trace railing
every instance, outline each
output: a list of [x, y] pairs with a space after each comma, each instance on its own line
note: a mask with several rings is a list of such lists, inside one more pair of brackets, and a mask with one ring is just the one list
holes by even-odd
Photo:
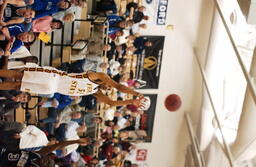
[[[53, 55], [53, 48], [56, 47], [60, 47], [60, 59], [62, 63], [63, 55], [63, 47], [66, 46], [72, 46], [74, 42], [74, 35], [75, 23], [78, 22], [91, 22], [92, 25], [95, 24], [105, 25], [106, 27], [103, 32], [103, 34], [107, 34], [108, 32], [108, 22], [106, 17], [104, 16], [91, 16], [91, 18], [85, 19], [75, 19], [72, 23], [71, 28], [70, 39], [71, 42], [67, 44], [66, 43], [64, 44], [65, 29], [64, 27], [66, 26], [63, 26], [61, 34], [61, 42], [59, 43], [54, 43], [54, 32], [52, 32], [51, 37], [51, 42], [49, 42], [45, 45], [48, 46], [50, 46], [50, 65], [52, 65]], [[105, 45], [108, 41], [108, 35], [107, 35], [103, 38]], [[90, 37], [93, 35], [91, 32]], [[106, 53], [103, 53], [103, 55], [106, 55]]]
[[189, 135], [191, 142], [191, 146], [189, 150], [187, 151], [191, 151], [191, 153], [193, 157], [195, 163], [194, 165], [198, 167], [206, 167], [204, 159], [200, 151], [199, 147], [198, 140], [193, 129], [193, 127], [191, 119], [189, 113], [185, 113], [185, 118], [189, 134]]

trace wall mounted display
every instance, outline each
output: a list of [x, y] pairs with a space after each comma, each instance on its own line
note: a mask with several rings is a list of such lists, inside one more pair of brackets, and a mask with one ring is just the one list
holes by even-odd
[[162, 57], [165, 37], [163, 36], [142, 36], [143, 39], [147, 39], [152, 42], [152, 46], [150, 47], [146, 47], [142, 53], [138, 55], [137, 64], [136, 75], [136, 79], [146, 81], [146, 83], [144, 87], [141, 88], [146, 89], [158, 89], [160, 73]]
[[154, 121], [156, 106], [157, 98], [157, 94], [148, 94], [144, 96], [147, 97], [150, 99], [150, 105], [148, 109], [146, 110], [144, 110], [144, 112], [140, 118], [136, 119], [135, 128], [136, 129], [138, 129], [133, 132], [134, 133], [132, 136], [136, 137], [132, 139], [134, 139], [134, 141], [138, 141], [139, 140], [145, 142], [150, 142], [152, 141], [153, 131]]
[[165, 25], [166, 23], [167, 12], [168, 4], [168, 0], [144, 0], [143, 4], [146, 8], [146, 14], [149, 15], [150, 19], [149, 21], [153, 23], [153, 24], [160, 25]]
[[138, 149], [136, 153], [136, 161], [146, 161], [147, 157], [148, 150], [146, 149]]

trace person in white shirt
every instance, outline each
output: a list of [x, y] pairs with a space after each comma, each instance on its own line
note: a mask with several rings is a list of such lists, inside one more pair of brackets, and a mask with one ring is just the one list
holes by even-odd
[[112, 60], [109, 61], [109, 74], [113, 76], [117, 75], [119, 72], [120, 74], [120, 72], [122, 69], [121, 64], [119, 62], [112, 59]]
[[[50, 143], [45, 133], [41, 130], [35, 126], [32, 125], [26, 126], [17, 122], [9, 123], [11, 122], [4, 122], [1, 124], [8, 125], [8, 127], [3, 130], [8, 131], [10, 131], [15, 134], [14, 135], [13, 139], [19, 139], [19, 143], [18, 143], [17, 147], [22, 150], [28, 150], [33, 149], [33, 151], [39, 150], [48, 145], [55, 144], [56, 142], [56, 140], [54, 141], [50, 139], [51, 141]], [[16, 130], [14, 131], [13, 129], [19, 129], [21, 130]], [[16, 127], [18, 125], [21, 127]], [[15, 131], [20, 131], [18, 132], [14, 133], [16, 132]], [[4, 133], [3, 134], [4, 136]]]
[[72, 6], [69, 8], [67, 10], [58, 12], [52, 15], [55, 19], [66, 21], [68, 21], [70, 20], [66, 20], [65, 17], [67, 15], [72, 13], [72, 14], [80, 10], [80, 8], [86, 8], [87, 6], [87, 2], [84, 0], [71, 0], [71, 2]]
[[131, 34], [135, 34], [139, 35], [141, 30], [142, 29], [146, 29], [147, 28], [147, 24], [143, 23], [137, 23], [133, 25], [130, 30]]
[[30, 52], [25, 46], [22, 46], [19, 48], [9, 56], [9, 59], [16, 58], [23, 58], [28, 56], [32, 56]]
[[129, 38], [128, 37], [130, 34], [129, 30], [125, 29], [123, 30], [121, 31], [123, 31], [123, 35], [117, 37], [117, 40], [115, 42], [116, 45], [120, 45], [125, 44], [128, 42]]
[[78, 108], [76, 107], [72, 107], [68, 106], [63, 109], [65, 110], [62, 110], [58, 116], [57, 122], [55, 126], [55, 128], [57, 128], [61, 125], [59, 124], [68, 123], [73, 119], [80, 119], [82, 115]]
[[128, 120], [122, 117], [118, 118], [117, 124], [119, 128], [119, 130], [124, 128], [127, 127], [128, 121]]
[[[77, 140], [81, 138], [79, 137], [78, 133], [82, 133], [86, 132], [86, 128], [87, 129], [85, 125], [84, 124], [80, 126], [77, 122], [71, 121], [66, 125], [66, 130], [65, 135], [66, 141]], [[74, 144], [67, 146], [62, 149], [62, 155], [63, 157], [69, 154], [74, 151], [76, 151], [79, 145], [77, 144]]]
[[90, 55], [92, 56], [87, 56], [86, 58], [79, 60], [76, 61], [71, 63], [69, 68], [69, 72], [74, 73], [79, 73], [88, 71], [101, 72], [102, 72], [109, 67], [109, 65], [106, 61], [105, 63], [103, 58], [104, 57], [102, 57], [98, 55]]
[[45, 133], [41, 130], [35, 126], [31, 125], [30, 125], [26, 127], [25, 127], [21, 133], [20, 134], [20, 141], [19, 145], [20, 149], [31, 148], [35, 147], [46, 146], [49, 142]]

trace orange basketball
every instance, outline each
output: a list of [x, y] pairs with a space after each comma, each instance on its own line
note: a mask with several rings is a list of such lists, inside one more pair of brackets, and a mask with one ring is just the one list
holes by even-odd
[[181, 103], [181, 99], [178, 95], [174, 94], [170, 94], [172, 95], [167, 96], [165, 100], [165, 106], [167, 109], [167, 110], [171, 111], [175, 111], [179, 109], [181, 105], [182, 101]]

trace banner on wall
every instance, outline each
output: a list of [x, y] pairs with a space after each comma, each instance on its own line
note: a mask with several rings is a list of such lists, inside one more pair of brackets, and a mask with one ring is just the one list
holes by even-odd
[[[147, 149], [139, 146], [140, 147], [135, 150], [133, 150], [128, 154], [130, 155], [126, 156], [126, 161], [129, 161], [138, 165], [138, 167], [148, 167], [147, 161], [147, 157], [150, 150]], [[124, 166], [126, 166], [125, 163], [124, 161]], [[129, 166], [128, 164], [127, 166]]]
[[136, 161], [146, 161], [147, 157], [148, 150], [146, 149], [137, 149], [136, 157]]
[[146, 94], [145, 97], [149, 97], [150, 101], [150, 107], [146, 110], [144, 112], [140, 118], [138, 127], [139, 127], [140, 130], [144, 130], [146, 132], [147, 136], [144, 141], [145, 142], [150, 142], [152, 141], [153, 131], [154, 120], [156, 107], [157, 98], [157, 94]]
[[146, 85], [143, 87], [141, 88], [146, 89], [157, 89], [159, 84], [159, 80], [161, 65], [163, 50], [164, 45], [164, 41], [165, 37], [163, 36], [141, 36], [146, 39], [147, 39], [153, 43], [152, 47], [149, 47], [144, 50], [141, 55], [138, 55], [136, 73], [136, 78], [140, 80], [142, 80], [146, 82]]
[[168, 4], [168, 0], [144, 0], [143, 3], [143, 4], [146, 8], [146, 10], [145, 14], [149, 16], [150, 18], [149, 22], [152, 22], [153, 24], [160, 25], [165, 25], [166, 23], [167, 10]]

